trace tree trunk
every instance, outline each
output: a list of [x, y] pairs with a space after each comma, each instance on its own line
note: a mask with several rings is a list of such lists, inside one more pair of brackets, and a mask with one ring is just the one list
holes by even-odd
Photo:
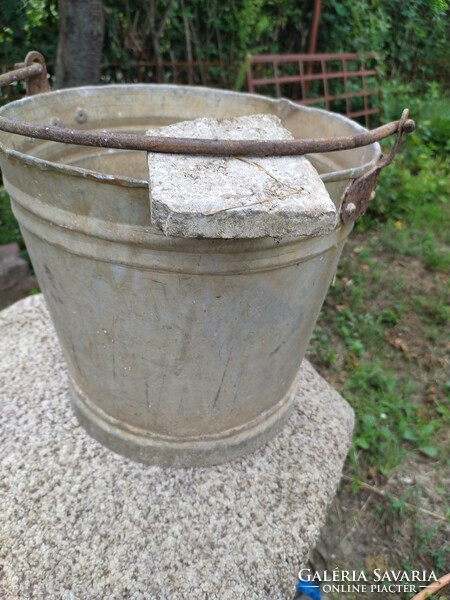
[[188, 65], [188, 81], [189, 85], [194, 85], [194, 80], [193, 58], [191, 36], [188, 18], [187, 19], [186, 9], [185, 5], [184, 0], [180, 0], [182, 11], [183, 24], [184, 28], [185, 40], [186, 54]]
[[59, 16], [59, 35], [57, 55], [55, 88], [60, 88], [98, 84], [100, 76], [101, 57], [104, 35], [104, 27], [103, 4], [102, 0], [58, 0]]
[[146, 34], [150, 33], [152, 41], [154, 58], [157, 64], [156, 69], [156, 81], [160, 83], [164, 82], [164, 73], [162, 64], [163, 60], [159, 41], [162, 35], [174, 3], [174, 0], [169, 0], [159, 24], [157, 24], [156, 15], [159, 4], [159, 0], [149, 0], [148, 4], [147, 23], [145, 28]]

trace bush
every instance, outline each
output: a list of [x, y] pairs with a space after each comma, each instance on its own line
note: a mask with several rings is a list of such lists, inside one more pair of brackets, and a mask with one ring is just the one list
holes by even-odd
[[[436, 83], [430, 83], [426, 93], [422, 95], [415, 93], [414, 85], [396, 82], [384, 86], [383, 103], [385, 121], [398, 119], [404, 107], [409, 107], [411, 116], [416, 122], [416, 131], [405, 138], [398, 154], [391, 165], [383, 171], [380, 177], [376, 197], [365, 218], [362, 227], [375, 226], [378, 222], [401, 221], [405, 219], [412, 224], [425, 217], [434, 220], [445, 217], [445, 202], [448, 198], [448, 181], [450, 170], [446, 155], [450, 147], [450, 99], [441, 93]], [[392, 145], [392, 139], [383, 150], [387, 155]]]
[[0, 245], [7, 244], [15, 242], [19, 243], [20, 247], [24, 249], [24, 245], [18, 224], [12, 212], [10, 205], [9, 197], [3, 187], [0, 186]]

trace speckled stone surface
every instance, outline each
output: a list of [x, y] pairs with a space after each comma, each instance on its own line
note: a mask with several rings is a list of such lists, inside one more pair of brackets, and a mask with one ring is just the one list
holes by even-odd
[[70, 408], [65, 365], [42, 295], [22, 300], [0, 313], [0, 394], [1, 404], [0, 559], [0, 598], [7, 600], [114, 600], [118, 599], [191, 600], [280, 600], [292, 597], [298, 572], [316, 541], [339, 480], [350, 441], [354, 415], [345, 401], [318, 375], [308, 362], [303, 363], [294, 414], [280, 434], [262, 449], [248, 457], [221, 466], [198, 469], [165, 469], [134, 463], [102, 447], [80, 428]]
[[[249, 156], [231, 157], [148, 153], [150, 202], [152, 222], [167, 235], [183, 237], [240, 238], [323, 235], [334, 230], [337, 224], [336, 208], [315, 168], [304, 156], [253, 157]], [[234, 140], [292, 140], [293, 136], [275, 115], [249, 115], [228, 119], [202, 118], [169, 125], [156, 130], [150, 130], [147, 134], [170, 137]]]

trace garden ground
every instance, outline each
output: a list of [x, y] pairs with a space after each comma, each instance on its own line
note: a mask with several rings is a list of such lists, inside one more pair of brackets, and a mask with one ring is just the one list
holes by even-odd
[[[419, 258], [398, 254], [394, 249], [395, 225], [380, 235], [374, 232], [352, 234], [342, 257], [335, 284], [327, 297], [309, 352], [309, 357], [320, 373], [346, 397], [354, 407], [357, 419], [353, 447], [348, 458], [339, 492], [331, 508], [318, 548], [330, 570], [337, 568], [371, 573], [376, 567], [385, 570], [433, 570], [439, 576], [450, 570], [450, 496], [450, 457], [448, 358], [448, 280], [443, 271], [427, 268]], [[329, 597], [351, 600], [361, 595], [342, 592]], [[323, 569], [321, 555], [314, 553], [313, 564]], [[412, 594], [389, 594], [393, 600], [410, 598]], [[390, 241], [391, 250], [383, 245], [383, 239]], [[372, 595], [373, 599], [381, 597], [378, 592]], [[371, 600], [370, 593], [363, 596]]]

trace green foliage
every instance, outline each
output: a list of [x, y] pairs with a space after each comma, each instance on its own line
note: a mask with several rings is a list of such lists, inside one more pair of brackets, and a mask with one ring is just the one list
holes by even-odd
[[413, 79], [422, 81], [439, 78], [444, 83], [450, 60], [450, 52], [448, 43], [449, 23], [449, 3], [445, 0], [412, 0], [408, 2], [377, 0], [354, 0], [350, 2], [342, 2], [338, 0], [324, 0], [322, 10], [320, 34], [320, 48], [330, 52], [339, 52], [350, 51], [361, 52], [369, 50], [379, 52], [385, 64], [385, 74], [390, 77], [400, 77], [404, 80]]
[[3, 187], [0, 187], [0, 245], [18, 242], [21, 247], [24, 248], [24, 244], [21, 235], [18, 224], [12, 212], [10, 205], [9, 197]]
[[17, 242], [21, 251], [20, 253], [21, 257], [28, 261], [31, 268], [32, 268], [31, 264], [19, 227], [18, 223], [13, 214], [10, 203], [9, 197], [4, 188], [0, 185], [0, 245]]
[[[127, 76], [133, 73], [127, 69], [133, 60], [156, 60], [155, 31], [159, 37], [157, 45], [162, 59], [168, 61], [185, 61], [191, 56], [195, 61], [230, 61], [235, 77], [249, 53], [293, 53], [306, 51], [312, 15], [312, 2], [305, 0], [232, 0], [228, 3], [217, 0], [136, 0], [105, 0], [105, 39], [103, 61], [108, 63], [121, 62]], [[449, 6], [447, 0], [414, 0], [404, 3], [393, 0], [324, 0], [322, 4], [317, 50], [323, 52], [378, 51], [383, 59], [380, 67], [386, 76], [423, 81], [437, 79], [444, 83], [450, 60], [448, 39], [449, 21]], [[55, 61], [58, 35], [57, 0], [3, 0], [0, 4], [0, 22], [4, 24], [0, 30], [0, 64], [10, 65], [21, 60], [29, 49], [40, 50], [50, 63]], [[218, 80], [229, 81], [226, 73], [217, 74]], [[111, 71], [106, 77], [107, 82], [115, 72]]]
[[58, 21], [57, 0], [3, 0], [0, 4], [0, 21], [2, 25], [0, 29], [0, 64], [9, 65], [22, 61], [27, 52], [31, 50], [37, 50], [44, 54], [48, 62], [54, 61], [56, 57], [56, 45], [58, 36], [57, 25]]
[[[134, 59], [154, 60], [158, 58], [155, 54], [153, 35], [155, 27], [164, 22], [158, 42], [162, 60], [169, 61], [185, 61], [190, 58], [197, 61], [217, 61], [231, 63], [232, 78], [226, 72], [216, 73], [216, 78], [231, 85], [242, 87], [247, 54], [280, 50], [279, 37], [283, 28], [291, 18], [297, 20], [299, 13], [298, 3], [286, 0], [277, 2], [273, 0], [233, 0], [229, 2], [194, 0], [188, 2], [176, 1], [169, 5], [169, 0], [161, 2], [148, 2], [141, 0], [132, 4], [121, 0], [106, 3], [106, 34], [104, 52], [104, 62], [119, 61], [126, 66]], [[170, 9], [166, 22], [164, 16], [168, 5]]]
[[[415, 256], [421, 259], [432, 269], [446, 269], [450, 267], [450, 213], [449, 192], [450, 166], [447, 156], [450, 146], [450, 102], [447, 95], [443, 95], [435, 82], [429, 83], [425, 93], [418, 92], [414, 85], [397, 82], [384, 85], [384, 112], [386, 121], [398, 118], [403, 108], [407, 106], [416, 122], [416, 131], [405, 139], [400, 150], [393, 163], [381, 173], [375, 199], [371, 204], [367, 214], [357, 227], [359, 231], [378, 228], [383, 222], [381, 241], [384, 246], [397, 253]], [[389, 152], [390, 146], [386, 146], [385, 153]]]
[[[426, 559], [426, 563], [433, 565], [438, 572], [445, 572], [450, 560], [450, 545], [446, 539], [443, 544], [436, 545], [435, 538], [438, 531], [438, 526], [430, 527], [429, 524], [425, 525], [420, 521], [416, 520], [414, 523], [415, 534], [413, 538], [414, 542], [413, 553], [417, 559]], [[441, 600], [445, 600], [445, 597], [441, 596]]]
[[[386, 120], [397, 119], [405, 106], [409, 106], [418, 130], [405, 141], [393, 163], [382, 172], [376, 196], [368, 212], [357, 226], [357, 231], [365, 233], [366, 244], [343, 256], [336, 280], [311, 342], [311, 359], [328, 379], [334, 380], [355, 409], [356, 419], [354, 445], [350, 455], [350, 469], [361, 477], [368, 466], [387, 474], [409, 452], [414, 451], [431, 460], [440, 460], [443, 455], [438, 442], [438, 433], [450, 420], [450, 383], [445, 383], [442, 367], [446, 360], [446, 329], [450, 320], [448, 300], [449, 285], [444, 273], [450, 266], [450, 239], [449, 166], [447, 161], [450, 117], [448, 99], [436, 83], [429, 83], [423, 93], [417, 86], [397, 81], [385, 86], [384, 105]], [[424, 265], [428, 270], [424, 281], [415, 271], [421, 272]], [[402, 266], [401, 256], [412, 257]]]
[[315, 361], [316, 365], [328, 368], [332, 367], [335, 363], [336, 357], [333, 347], [333, 343], [330, 337], [320, 325], [317, 325], [315, 329], [310, 342], [314, 350]]
[[361, 361], [353, 370], [343, 389], [344, 395], [352, 404], [356, 412], [356, 434], [351, 458], [356, 467], [360, 459], [359, 455], [361, 451], [367, 451], [366, 461], [382, 473], [387, 473], [398, 464], [408, 451], [408, 446], [416, 448], [426, 456], [436, 458], [438, 454], [438, 448], [433, 442], [434, 436], [441, 426], [440, 418], [424, 422], [417, 404], [409, 400], [415, 387], [408, 378], [400, 379], [383, 367], [379, 361], [371, 362]]
[[[338, 340], [346, 357], [344, 364], [347, 373], [342, 392], [356, 411], [356, 421], [354, 447], [351, 456], [354, 468], [362, 461], [386, 473], [399, 463], [411, 446], [430, 458], [436, 458], [439, 449], [433, 442], [434, 435], [442, 426], [442, 417], [445, 410], [445, 405], [431, 418], [424, 421], [421, 407], [414, 400], [415, 386], [410, 377], [386, 369], [381, 360], [381, 349], [386, 346], [386, 329], [398, 325], [405, 310], [401, 305], [379, 312], [367, 311], [366, 282], [377, 269], [372, 268], [370, 274], [352, 273], [351, 286], [346, 278], [332, 293], [336, 302], [346, 302], [326, 318], [328, 327], [322, 324], [316, 330], [311, 342], [319, 365], [332, 369], [336, 363], [336, 341]], [[449, 314], [442, 306], [439, 298], [430, 306], [431, 301], [426, 297], [413, 295], [410, 306], [417, 306], [417, 310], [429, 322], [438, 322], [443, 326], [448, 322]], [[359, 455], [367, 451], [363, 457]]]

